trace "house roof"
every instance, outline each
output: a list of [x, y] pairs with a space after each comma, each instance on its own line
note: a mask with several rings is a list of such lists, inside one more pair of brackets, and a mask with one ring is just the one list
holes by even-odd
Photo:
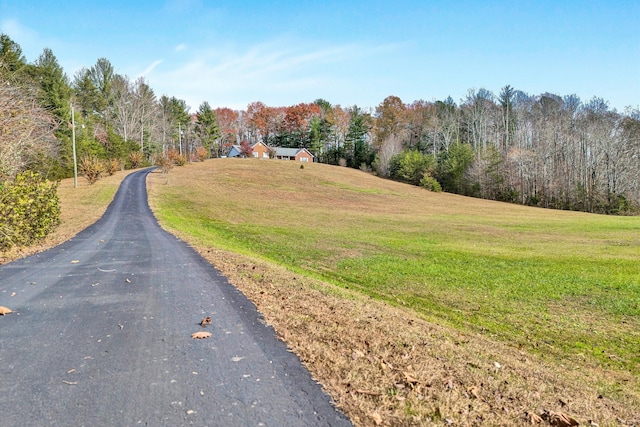
[[275, 147], [276, 152], [276, 156], [287, 157], [294, 157], [298, 154], [303, 151], [309, 154], [309, 156], [313, 157], [313, 156], [309, 151], [304, 148], [293, 148]]
[[[276, 154], [276, 157], [296, 157], [300, 152], [304, 152], [312, 158], [315, 156], [305, 148], [296, 148], [274, 147], [270, 147], [265, 144], [259, 142], [252, 145], [253, 149], [256, 145], [261, 144], [265, 146], [271, 150], [275, 150]], [[239, 145], [233, 145], [230, 150], [228, 156], [230, 157], [239, 155], [242, 151], [242, 147]]]

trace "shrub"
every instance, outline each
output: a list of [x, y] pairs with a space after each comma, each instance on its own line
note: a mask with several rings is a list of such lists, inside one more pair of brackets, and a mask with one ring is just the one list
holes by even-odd
[[442, 190], [440, 183], [433, 177], [431, 176], [427, 173], [426, 172], [420, 182], [420, 186], [430, 191], [437, 192], [441, 192]]
[[173, 166], [174, 164], [173, 162], [168, 156], [159, 154], [154, 157], [154, 165], [158, 167], [161, 170], [162, 174], [166, 175]]
[[133, 151], [129, 153], [129, 159], [131, 166], [132, 169], [136, 169], [142, 166], [143, 160], [144, 160], [144, 156], [142, 152], [140, 151]]
[[423, 154], [416, 150], [404, 151], [392, 157], [389, 166], [389, 172], [391, 179], [416, 185], [420, 185], [425, 175], [432, 176], [437, 166], [436, 160], [433, 156]]
[[175, 162], [175, 159], [180, 155], [177, 149], [172, 148], [166, 151], [166, 157], [173, 162]]
[[26, 171], [17, 175], [14, 180], [0, 184], [0, 250], [5, 250], [15, 246], [24, 246], [43, 238], [56, 228], [60, 221], [60, 212], [59, 199], [57, 193], [58, 182], [48, 181], [40, 175], [30, 171]]
[[169, 149], [167, 152], [167, 157], [171, 160], [173, 164], [178, 166], [182, 166], [186, 165], [187, 161], [187, 159], [185, 155], [181, 154], [175, 149]]
[[114, 175], [117, 171], [121, 170], [121, 164], [119, 160], [117, 159], [111, 159], [107, 161], [106, 160], [105, 165], [106, 173], [110, 176]]
[[208, 158], [208, 150], [204, 147], [201, 146], [196, 148], [196, 155], [198, 160], [202, 162]]
[[78, 164], [78, 168], [88, 181], [90, 185], [94, 184], [101, 176], [105, 171], [105, 165], [103, 161], [97, 157], [92, 155], [88, 155], [81, 158]]

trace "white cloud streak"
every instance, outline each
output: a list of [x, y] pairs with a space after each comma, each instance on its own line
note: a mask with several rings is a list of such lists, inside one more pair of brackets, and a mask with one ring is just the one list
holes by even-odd
[[160, 59], [155, 61], [151, 64], [143, 71], [140, 73], [138, 77], [145, 77], [149, 74], [159, 65], [164, 61]]
[[341, 85], [347, 90], [347, 77], [340, 74], [344, 66], [358, 67], [358, 62], [377, 57], [399, 49], [403, 45], [365, 46], [354, 44], [321, 47], [314, 50], [299, 43], [279, 39], [273, 41], [252, 46], [240, 51], [233, 49], [215, 47], [198, 51], [193, 50], [186, 62], [181, 62], [175, 67], [166, 66], [169, 61], [160, 66], [149, 67], [149, 80], [152, 87], [159, 88], [161, 92], [184, 99], [195, 110], [202, 101], [208, 101], [211, 105], [243, 109], [249, 102], [262, 101], [271, 105], [289, 105], [289, 103], [310, 102], [316, 97], [327, 96], [322, 94], [323, 90], [337, 90]]

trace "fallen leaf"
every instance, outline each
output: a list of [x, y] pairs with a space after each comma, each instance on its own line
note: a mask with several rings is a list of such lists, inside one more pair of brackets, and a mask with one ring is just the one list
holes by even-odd
[[213, 335], [209, 332], [197, 332], [190, 335], [195, 339], [202, 339], [207, 338], [212, 336]]
[[403, 372], [405, 379], [408, 384], [416, 384], [419, 382], [411, 373], [407, 372]]
[[474, 386], [472, 386], [468, 388], [468, 393], [472, 396], [477, 399], [479, 398], [478, 387]]
[[16, 292], [12, 292], [10, 296], [13, 297], [16, 295]]
[[212, 321], [211, 317], [205, 317], [200, 323], [200, 325], [204, 327], [205, 326], [212, 323]]
[[125, 281], [128, 283], [131, 283], [130, 279], [126, 278], [125, 277]]
[[381, 425], [382, 423], [382, 418], [379, 413], [375, 412], [374, 412], [370, 415], [376, 425]]
[[63, 383], [70, 385], [77, 385], [78, 383], [77, 381], [71, 382], [70, 381], [62, 380]]
[[2, 306], [0, 306], [0, 315], [5, 315], [13, 312], [12, 310], [6, 307]]
[[526, 412], [525, 415], [526, 418], [530, 424], [538, 424], [542, 423], [543, 419], [539, 416], [533, 412]]
[[69, 369], [71, 370], [67, 371], [68, 374], [75, 372], [75, 369]]
[[71, 264], [75, 264], [79, 263], [79, 260], [73, 260], [72, 259]]
[[552, 426], [559, 427], [570, 427], [579, 426], [579, 422], [573, 418], [563, 413], [544, 410], [543, 416]]

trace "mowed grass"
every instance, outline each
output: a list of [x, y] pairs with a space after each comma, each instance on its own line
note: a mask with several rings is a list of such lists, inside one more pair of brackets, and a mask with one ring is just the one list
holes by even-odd
[[358, 171], [317, 164], [305, 165], [303, 170], [297, 162], [220, 159], [171, 171], [169, 185], [157, 185], [157, 216], [171, 228], [182, 230], [203, 244], [262, 258], [282, 266], [414, 310], [429, 320], [489, 336], [533, 352], [640, 373], [640, 217], [617, 217], [539, 209], [426, 191], [422, 189], [385, 180]]

